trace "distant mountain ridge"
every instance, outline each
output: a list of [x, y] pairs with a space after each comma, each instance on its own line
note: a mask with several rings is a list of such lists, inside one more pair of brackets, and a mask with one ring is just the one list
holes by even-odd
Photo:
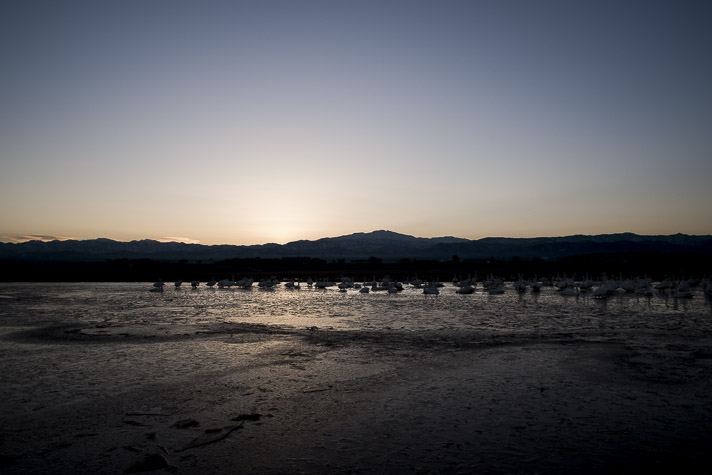
[[335, 259], [356, 260], [374, 257], [390, 260], [403, 259], [423, 259], [448, 260], [456, 255], [462, 259], [513, 258], [531, 259], [535, 258], [560, 259], [576, 255], [633, 252], [688, 252], [712, 255], [712, 235], [699, 236], [682, 234], [649, 236], [630, 233], [591, 235], [576, 235], [556, 237], [518, 238], [492, 237], [474, 240], [449, 236], [432, 238], [424, 238], [383, 230], [366, 233], [357, 233], [336, 237], [328, 237], [315, 240], [299, 240], [280, 245], [272, 243], [248, 246], [187, 244], [178, 242], [160, 242], [148, 239], [124, 242], [103, 238], [87, 240], [43, 241], [30, 241], [22, 243], [0, 243], [0, 259], [53, 262], [97, 262], [119, 259], [149, 259], [165, 261], [217, 261], [229, 259], [307, 257], [330, 260]]

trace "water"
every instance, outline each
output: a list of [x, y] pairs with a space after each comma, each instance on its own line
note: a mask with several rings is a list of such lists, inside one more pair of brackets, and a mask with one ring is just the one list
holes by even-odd
[[421, 289], [409, 288], [395, 295], [384, 292], [359, 293], [355, 289], [340, 293], [336, 288], [320, 289], [254, 289], [169, 288], [163, 292], [149, 292], [151, 283], [52, 283], [48, 284], [1, 284], [0, 289], [0, 325], [7, 329], [74, 324], [129, 328], [135, 330], [163, 325], [200, 327], [221, 324], [256, 324], [288, 329], [312, 327], [345, 331], [376, 331], [495, 333], [577, 332], [610, 328], [621, 329], [641, 329], [661, 331], [672, 328], [709, 331], [712, 313], [710, 300], [697, 291], [691, 299], [675, 299], [663, 293], [648, 297], [631, 294], [618, 294], [605, 299], [595, 299], [589, 294], [565, 297], [551, 287], [538, 292], [518, 293], [511, 289], [501, 295], [490, 295], [480, 288], [472, 295], [456, 295], [454, 286], [446, 285], [437, 296], [423, 295]]
[[[643, 346], [673, 344], [678, 336], [687, 341], [702, 340], [712, 332], [712, 311], [709, 299], [697, 292], [692, 299], [675, 299], [662, 293], [649, 298], [624, 293], [601, 300], [586, 294], [565, 297], [552, 288], [519, 294], [510, 288], [503, 295], [490, 295], [481, 289], [470, 295], [456, 294], [453, 285], [443, 287], [439, 296], [423, 295], [421, 289], [407, 288], [401, 293], [372, 292], [364, 295], [353, 289], [343, 293], [335, 289], [254, 289], [169, 288], [162, 292], [150, 292], [150, 283], [52, 283], [48, 284], [2, 284], [0, 292], [0, 354], [5, 366], [2, 378], [6, 401], [29, 401], [21, 407], [39, 409], [59, 400], [73, 401], [99, 393], [120, 391], [152, 381], [185, 377], [200, 371], [215, 371], [234, 363], [235, 359], [259, 353], [283, 337], [316, 338], [333, 343], [361, 340], [392, 348], [426, 347], [427, 351], [501, 343], [522, 343], [546, 340], [581, 340]], [[250, 345], [231, 345], [236, 333], [253, 341]]]
[[[145, 434], [153, 431], [170, 453], [171, 462], [190, 471], [201, 471], [208, 463], [218, 474], [233, 463], [219, 449], [233, 446], [252, 450], [253, 471], [281, 473], [349, 461], [355, 464], [370, 454], [374, 471], [384, 463], [398, 467], [402, 444], [420, 448], [425, 467], [439, 467], [444, 451], [452, 450], [432, 433], [464, 446], [455, 459], [475, 464], [496, 462], [503, 471], [525, 469], [510, 457], [490, 455], [513, 440], [530, 444], [520, 460], [542, 455], [542, 430], [555, 439], [567, 430], [560, 454], [575, 440], [578, 455], [587, 450], [590, 438], [598, 438], [597, 449], [613, 453], [621, 442], [616, 434], [645, 430], [656, 447], [666, 447], [668, 430], [654, 422], [638, 428], [646, 420], [676, 424], [685, 444], [697, 439], [712, 416], [712, 404], [707, 396], [712, 373], [712, 307], [709, 299], [696, 290], [692, 299], [675, 299], [665, 293], [647, 297], [621, 293], [600, 301], [589, 294], [567, 297], [551, 288], [519, 294], [508, 285], [504, 295], [489, 295], [481, 289], [470, 295], [456, 294], [453, 285], [446, 285], [437, 296], [423, 295], [421, 289], [407, 288], [398, 294], [312, 289], [252, 289], [168, 288], [163, 292], [150, 292], [152, 283], [0, 284], [1, 425], [4, 429], [0, 454], [8, 453], [17, 472], [47, 469], [49, 463], [59, 463], [56, 474], [80, 470], [113, 474], [130, 466], [137, 451], [148, 453], [157, 446]], [[210, 421], [222, 428], [236, 412], [273, 413], [274, 419], [242, 438], [231, 434], [231, 442], [204, 449], [217, 459], [183, 458], [170, 452], [200, 433]], [[172, 426], [174, 421], [191, 417], [204, 423], [192, 436]], [[480, 425], [459, 426], [465, 407]], [[577, 432], [592, 420], [599, 421], [584, 438]], [[127, 420], [134, 413], [158, 414], [153, 419]], [[310, 461], [285, 462], [285, 454]], [[554, 462], [541, 460], [541, 467], [555, 470]], [[299, 429], [299, 438], [281, 428]], [[465, 449], [471, 442], [482, 450]]]

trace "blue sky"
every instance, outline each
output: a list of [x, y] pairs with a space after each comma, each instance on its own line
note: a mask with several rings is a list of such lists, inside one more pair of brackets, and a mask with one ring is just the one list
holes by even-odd
[[707, 2], [401, 1], [148, 1], [112, 2], [5, 1], [0, 6], [0, 239], [13, 240], [30, 235], [112, 239], [175, 238], [206, 243], [250, 244], [315, 238], [383, 228], [419, 236], [542, 236], [623, 232], [712, 234], [710, 176], [712, 162], [712, 9]]

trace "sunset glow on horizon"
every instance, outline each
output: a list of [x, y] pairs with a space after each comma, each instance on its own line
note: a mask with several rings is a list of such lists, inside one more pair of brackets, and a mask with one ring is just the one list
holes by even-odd
[[0, 240], [7, 242], [30, 236], [86, 239], [102, 237], [124, 241], [150, 239], [217, 244], [281, 243], [384, 229], [420, 237], [451, 236], [474, 239], [490, 236], [527, 237], [634, 232], [640, 234], [712, 234], [710, 215], [712, 160], [712, 8], [704, 2], [566, 2], [244, 1], [170, 2], [8, 1], [0, 6]]

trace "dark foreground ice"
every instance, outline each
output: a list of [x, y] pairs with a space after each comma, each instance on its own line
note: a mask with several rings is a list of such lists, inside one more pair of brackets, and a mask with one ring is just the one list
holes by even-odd
[[699, 294], [682, 302], [661, 294], [648, 299], [619, 294], [601, 302], [587, 297], [566, 298], [547, 288], [540, 294], [458, 295], [447, 286], [439, 296], [425, 296], [412, 289], [396, 295], [312, 290], [167, 290], [159, 295], [138, 284], [6, 284], [0, 287], [0, 467], [3, 473], [405, 473], [578, 473], [680, 471], [709, 467], [712, 450], [712, 314], [709, 301]]

